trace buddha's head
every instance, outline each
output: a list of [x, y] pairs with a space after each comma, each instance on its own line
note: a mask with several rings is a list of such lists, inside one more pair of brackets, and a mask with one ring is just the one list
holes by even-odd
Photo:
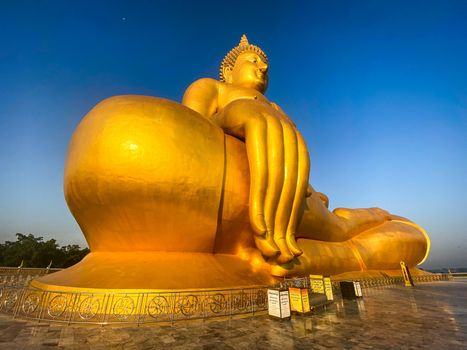
[[245, 35], [243, 35], [238, 46], [234, 47], [223, 59], [220, 69], [220, 80], [230, 84], [238, 85], [243, 87], [252, 88], [261, 92], [264, 93], [268, 84], [268, 62], [266, 54], [258, 47], [249, 43]]

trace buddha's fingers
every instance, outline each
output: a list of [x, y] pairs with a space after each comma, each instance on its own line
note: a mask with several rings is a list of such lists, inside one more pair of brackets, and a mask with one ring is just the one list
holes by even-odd
[[298, 154], [297, 139], [295, 131], [291, 125], [286, 122], [282, 122], [284, 141], [284, 181], [280, 198], [276, 214], [274, 233], [274, 239], [279, 248], [281, 253], [277, 260], [278, 264], [282, 264], [291, 261], [294, 257], [288, 246], [286, 239], [286, 233], [292, 210], [297, 185], [298, 169]]
[[265, 220], [267, 231], [265, 238], [276, 251], [274, 255], [280, 252], [274, 241], [275, 218], [284, 180], [284, 152], [283, 131], [281, 121], [277, 118], [265, 115], [267, 126], [267, 157], [268, 179], [264, 208]]
[[267, 127], [265, 119], [259, 115], [250, 119], [245, 126], [245, 141], [250, 170], [250, 183], [249, 210], [250, 222], [255, 233], [262, 236], [266, 233], [266, 227], [264, 215], [264, 204], [268, 179], [267, 162]]
[[296, 256], [302, 255], [303, 251], [298, 246], [295, 235], [302, 209], [303, 203], [307, 195], [309, 185], [308, 184], [310, 168], [310, 163], [308, 151], [302, 135], [296, 130], [298, 154], [298, 174], [296, 191], [289, 223], [287, 228], [286, 239], [287, 244], [292, 253]]

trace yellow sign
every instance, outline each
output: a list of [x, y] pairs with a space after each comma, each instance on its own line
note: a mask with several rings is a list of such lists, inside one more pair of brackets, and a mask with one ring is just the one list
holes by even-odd
[[404, 281], [405, 286], [410, 287], [414, 286], [414, 284], [409, 270], [407, 266], [404, 261], [401, 261], [400, 264], [402, 270]]
[[289, 288], [290, 302], [291, 310], [294, 311], [303, 312], [303, 307], [302, 303], [301, 298], [300, 288]]
[[310, 287], [313, 293], [324, 294], [325, 294], [325, 289], [323, 281], [323, 276], [321, 275], [310, 275]]
[[295, 288], [289, 288], [291, 310], [294, 311], [302, 313], [306, 313], [310, 311], [310, 307], [309, 300], [308, 291], [307, 289]]
[[304, 313], [310, 312], [311, 308], [310, 307], [309, 298], [308, 289], [301, 289], [302, 304], [303, 306]]
[[330, 277], [324, 277], [323, 282], [324, 280], [324, 285], [325, 293], [328, 301], [329, 300], [333, 300], [333, 293], [331, 279]]

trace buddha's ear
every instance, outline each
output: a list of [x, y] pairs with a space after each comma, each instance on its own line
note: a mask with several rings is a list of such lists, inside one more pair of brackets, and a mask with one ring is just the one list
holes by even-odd
[[223, 73], [224, 79], [226, 83], [231, 83], [232, 81], [232, 68], [227, 66], [226, 65], [223, 69]]

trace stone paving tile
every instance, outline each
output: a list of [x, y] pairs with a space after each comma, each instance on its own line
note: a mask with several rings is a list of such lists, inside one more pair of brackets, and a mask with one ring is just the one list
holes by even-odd
[[294, 316], [289, 322], [272, 319], [265, 315], [235, 319], [183, 322], [172, 325], [157, 325], [136, 327], [98, 326], [71, 326], [30, 322], [14, 319], [5, 315], [0, 315], [0, 349], [14, 350], [19, 349], [75, 350], [140, 349], [282, 349], [418, 349], [422, 348], [439, 349], [467, 349], [467, 280], [450, 282], [424, 283], [412, 288], [393, 286], [364, 290], [364, 298], [359, 300], [339, 300], [318, 313], [308, 316]]

